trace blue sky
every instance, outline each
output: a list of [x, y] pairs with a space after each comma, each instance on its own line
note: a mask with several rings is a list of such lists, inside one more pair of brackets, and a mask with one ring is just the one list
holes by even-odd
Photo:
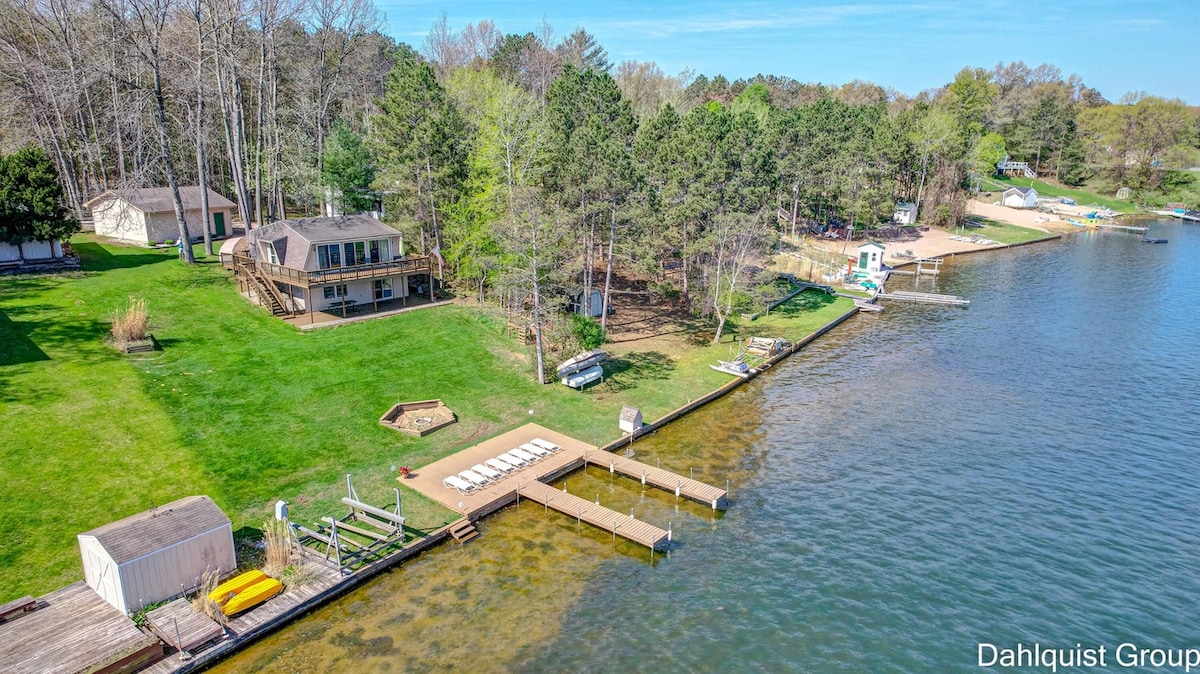
[[962, 66], [991, 67], [998, 63], [1020, 60], [1032, 66], [1050, 62], [1067, 74], [1076, 73], [1111, 101], [1132, 90], [1200, 104], [1200, 68], [1194, 51], [1200, 34], [1200, 0], [1077, 0], [978, 4], [969, 0], [792, 2], [642, 0], [489, 2], [458, 0], [376, 0], [394, 37], [419, 48], [429, 28], [445, 11], [452, 29], [490, 18], [503, 33], [532, 32], [545, 16], [559, 38], [581, 26], [596, 36], [614, 63], [625, 60], [655, 61], [670, 75], [689, 68], [706, 75], [723, 74], [731, 80], [760, 73], [786, 75], [804, 82], [839, 84], [858, 78], [911, 94], [948, 83]]

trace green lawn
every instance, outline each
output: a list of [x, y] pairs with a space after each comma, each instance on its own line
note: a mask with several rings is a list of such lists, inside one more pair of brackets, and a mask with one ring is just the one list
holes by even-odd
[[998, 242], [1008, 244], [1022, 243], [1046, 238], [1052, 235], [1044, 231], [1015, 225], [977, 216], [971, 216], [970, 220], [982, 224], [982, 227], [971, 227], [962, 229], [963, 233], [978, 234]]
[[982, 181], [983, 190], [994, 191], [1002, 191], [1014, 186], [1027, 187], [1034, 187], [1040, 196], [1058, 197], [1065, 196], [1075, 199], [1080, 206], [1095, 205], [1106, 207], [1119, 212], [1127, 213], [1136, 212], [1136, 204], [1082, 190], [1066, 188], [1054, 185], [1041, 180], [1019, 177], [1001, 177], [993, 176]]
[[[227, 272], [210, 259], [189, 268], [177, 262], [172, 251], [101, 245], [84, 236], [75, 238], [85, 271], [58, 276], [0, 278], [0, 474], [6, 489], [0, 508], [1, 601], [25, 594], [40, 594], [82, 577], [75, 534], [189, 494], [209, 494], [232, 517], [235, 529], [258, 527], [277, 498], [291, 502], [294, 519], [307, 523], [341, 510], [345, 473], [352, 473], [361, 498], [381, 504], [393, 500], [394, 465], [418, 466], [531, 420], [598, 445], [618, 437], [617, 418], [622, 404], [636, 404], [650, 420], [730, 380], [707, 365], [728, 355], [730, 343], [676, 349], [650, 342], [614, 346], [607, 382], [578, 393], [559, 385], [539, 386], [532, 380], [529, 347], [515, 343], [486, 314], [461, 307], [435, 308], [378, 320], [303, 333], [240, 298]], [[852, 302], [807, 291], [740, 332], [800, 338], [848, 310]], [[147, 299], [162, 352], [124, 357], [104, 344], [109, 318], [133, 296]], [[376, 420], [394, 401], [440, 398], [459, 415], [460, 422], [419, 440], [382, 427]], [[452, 513], [405, 489], [405, 513], [416, 528], [429, 529], [451, 520]]]

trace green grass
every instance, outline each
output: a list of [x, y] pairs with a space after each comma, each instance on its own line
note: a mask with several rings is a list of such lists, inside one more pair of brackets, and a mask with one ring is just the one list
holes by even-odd
[[1047, 238], [1052, 235], [1044, 231], [1015, 225], [973, 215], [970, 219], [983, 225], [979, 227], [964, 228], [963, 233], [978, 234], [998, 242], [1008, 244], [1015, 244]]
[[989, 191], [1002, 191], [1015, 186], [1026, 187], [1034, 187], [1040, 196], [1057, 197], [1065, 196], [1075, 199], [1080, 206], [1095, 205], [1110, 208], [1115, 211], [1126, 213], [1136, 212], [1136, 204], [1082, 190], [1066, 188], [1040, 180], [1021, 177], [993, 177], [982, 180], [982, 188]]
[[[0, 474], [6, 492], [0, 504], [0, 571], [4, 580], [0, 600], [48, 591], [82, 577], [75, 534], [189, 494], [208, 494], [230, 515], [236, 529], [258, 527], [278, 498], [291, 502], [294, 519], [306, 523], [343, 510], [344, 474], [352, 473], [361, 498], [381, 505], [393, 500], [394, 465], [419, 466], [531, 420], [597, 445], [618, 438], [617, 417], [623, 404], [638, 405], [651, 420], [730, 380], [707, 365], [728, 356], [732, 335], [718, 345], [700, 345], [704, 334], [690, 335], [697, 344], [682, 349], [654, 340], [613, 346], [607, 381], [579, 393], [558, 385], [539, 386], [533, 381], [530, 349], [511, 340], [486, 314], [461, 307], [443, 307], [303, 334], [240, 297], [227, 272], [211, 259], [190, 267], [178, 263], [174, 251], [100, 245], [88, 237], [75, 237], [85, 271], [58, 276], [0, 278]], [[850, 301], [807, 292], [737, 332], [800, 338], [850, 308]], [[110, 317], [133, 296], [146, 299], [162, 352], [122, 356], [104, 343]], [[412, 438], [378, 425], [378, 417], [395, 401], [440, 398], [458, 415], [460, 422], [423, 438]], [[429, 529], [450, 521], [454, 514], [404, 488], [405, 515], [416, 529]]]

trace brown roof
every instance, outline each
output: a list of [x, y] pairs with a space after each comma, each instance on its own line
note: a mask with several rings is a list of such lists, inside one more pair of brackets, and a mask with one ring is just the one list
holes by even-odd
[[118, 565], [171, 546], [223, 526], [228, 526], [232, 523], [219, 507], [207, 496], [190, 496], [102, 526], [79, 535], [95, 537]]
[[[125, 189], [106, 192], [83, 204], [88, 208], [92, 208], [109, 199], [121, 199], [144, 213], [174, 212], [174, 206], [170, 188], [166, 187], [152, 188]], [[197, 186], [180, 186], [179, 191], [184, 210], [199, 210], [201, 206], [201, 189]], [[235, 208], [236, 204], [210, 189], [208, 189], [209, 210]]]

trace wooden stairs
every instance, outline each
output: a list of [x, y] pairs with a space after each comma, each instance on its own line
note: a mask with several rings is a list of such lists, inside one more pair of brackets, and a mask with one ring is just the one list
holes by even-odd
[[449, 532], [461, 545], [481, 535], [470, 520], [465, 518], [451, 525]]
[[253, 266], [243, 263], [239, 263], [238, 268], [239, 273], [243, 276], [254, 290], [260, 301], [275, 316], [291, 315], [284, 300], [274, 283], [262, 277]]

